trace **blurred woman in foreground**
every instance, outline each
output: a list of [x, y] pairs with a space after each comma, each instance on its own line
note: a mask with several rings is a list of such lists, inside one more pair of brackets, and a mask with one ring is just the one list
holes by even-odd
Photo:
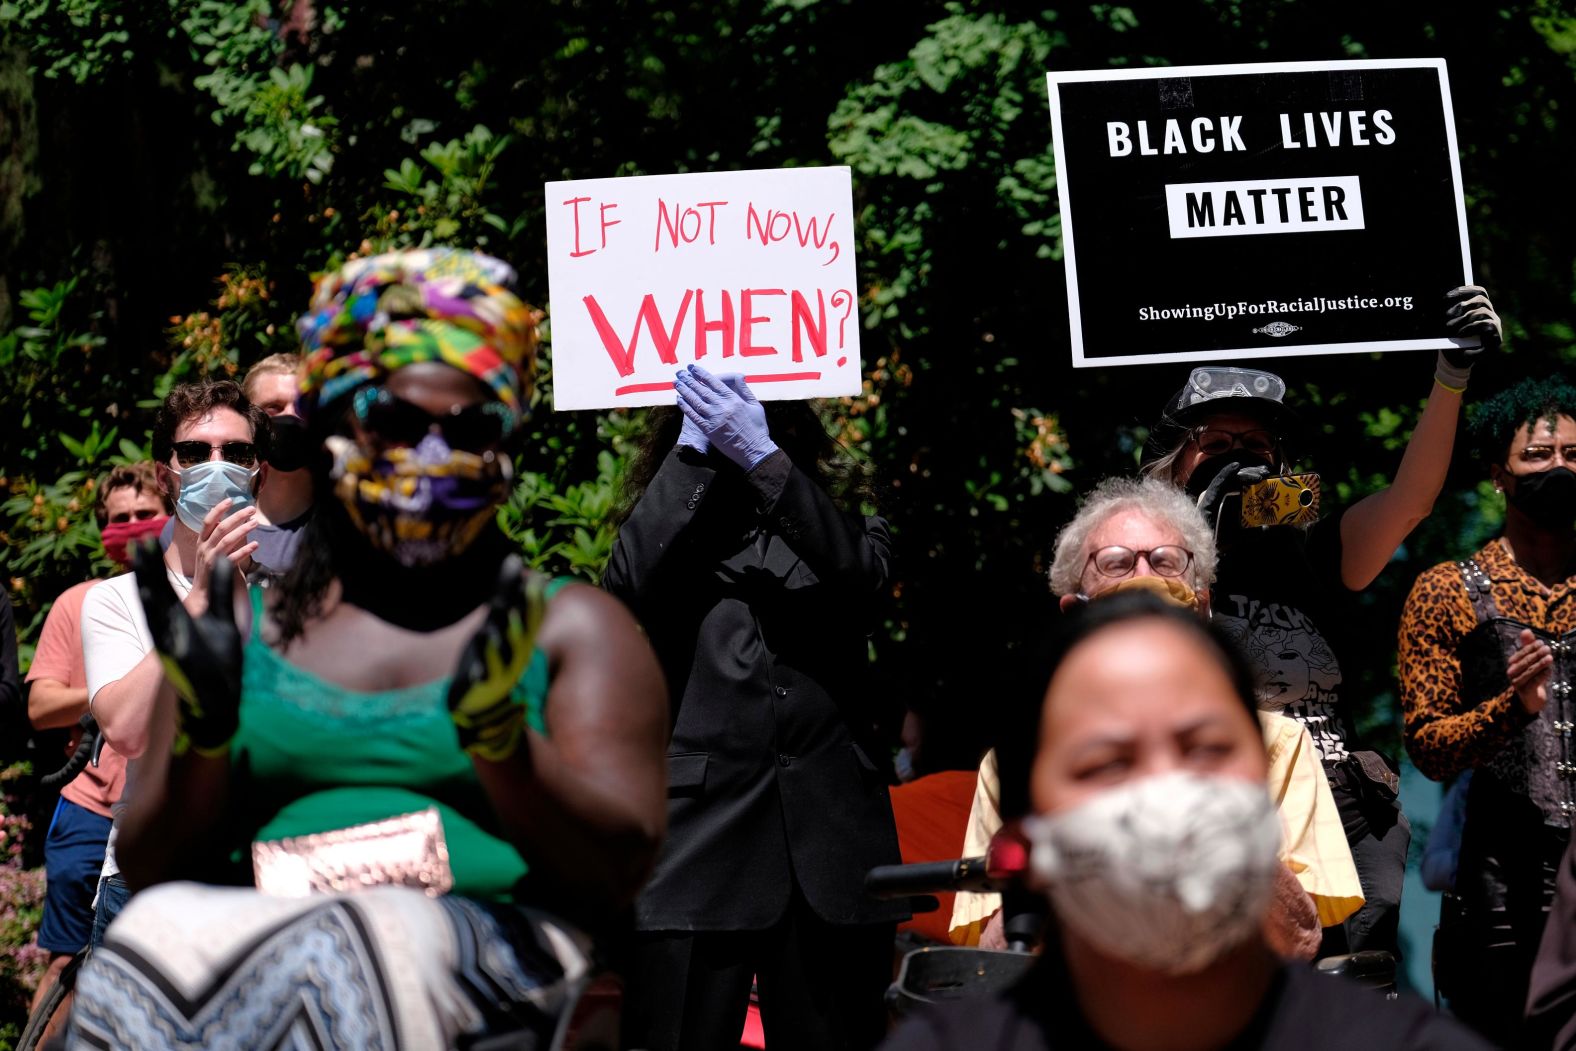
[[1279, 829], [1265, 786], [1267, 768], [1250, 671], [1217, 630], [1145, 593], [1104, 599], [1070, 622], [1058, 642], [1049, 686], [1015, 747], [1002, 750], [1003, 803], [1007, 816], [1033, 809], [1024, 826], [1032, 845], [1032, 878], [1050, 897], [1054, 928], [1043, 957], [1017, 986], [988, 1001], [959, 1001], [908, 1022], [885, 1045], [893, 1050], [1115, 1048], [1125, 1051], [1216, 1051], [1382, 1048], [1472, 1049], [1488, 1046], [1415, 1000], [1387, 1002], [1372, 992], [1277, 960], [1260, 933], [1273, 888]]
[[120, 845], [124, 873], [142, 891], [118, 919], [80, 978], [71, 1046], [103, 1048], [443, 1048], [508, 1036], [511, 1046], [546, 1046], [587, 967], [591, 925], [631, 902], [654, 856], [663, 826], [664, 691], [653, 655], [622, 606], [597, 590], [524, 572], [496, 523], [530, 401], [536, 317], [509, 289], [514, 273], [497, 259], [439, 248], [358, 260], [322, 281], [301, 329], [308, 353], [301, 396], [318, 507], [293, 570], [276, 586], [231, 604], [227, 563], [209, 610], [194, 622], [145, 559], [137, 568], [142, 602], [169, 681]]

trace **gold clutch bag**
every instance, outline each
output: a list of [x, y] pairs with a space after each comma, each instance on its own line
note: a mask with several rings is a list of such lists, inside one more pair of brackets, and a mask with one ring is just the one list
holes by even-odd
[[252, 854], [256, 887], [265, 894], [295, 898], [317, 893], [342, 893], [386, 885], [409, 886], [436, 898], [452, 889], [453, 877], [439, 813], [436, 807], [348, 828], [252, 844]]

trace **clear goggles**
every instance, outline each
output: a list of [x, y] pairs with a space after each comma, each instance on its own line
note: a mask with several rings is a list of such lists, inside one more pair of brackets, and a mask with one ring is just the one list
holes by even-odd
[[1218, 399], [1238, 397], [1262, 399], [1282, 404], [1287, 386], [1282, 378], [1269, 372], [1232, 366], [1207, 366], [1195, 368], [1190, 374], [1183, 390], [1178, 410]]

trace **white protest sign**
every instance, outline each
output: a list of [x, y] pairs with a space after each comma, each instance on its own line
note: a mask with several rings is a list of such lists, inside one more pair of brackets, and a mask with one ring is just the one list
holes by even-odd
[[831, 167], [686, 174], [551, 182], [545, 184], [554, 410], [674, 404], [673, 381], [678, 368], [696, 362], [714, 374], [741, 373], [761, 400], [855, 395], [861, 388], [850, 169]]

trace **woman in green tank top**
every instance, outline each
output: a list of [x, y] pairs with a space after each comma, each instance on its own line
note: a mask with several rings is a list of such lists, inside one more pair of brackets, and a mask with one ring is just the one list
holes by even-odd
[[[312, 468], [317, 502], [294, 570], [275, 587], [236, 599], [228, 572], [216, 573], [211, 609], [194, 620], [147, 565], [138, 568], [144, 606], [171, 687], [159, 711], [119, 845], [122, 869], [138, 892], [79, 981], [73, 1040], [111, 1047], [207, 1047], [221, 1036], [238, 1047], [295, 1047], [305, 1024], [323, 1046], [441, 1047], [493, 1033], [550, 1032], [587, 971], [588, 932], [631, 902], [653, 859], [665, 817], [666, 698], [656, 662], [630, 615], [601, 591], [525, 573], [495, 521], [530, 404], [537, 314], [509, 292], [513, 271], [488, 256], [438, 249], [359, 259], [322, 281], [300, 326], [306, 350], [297, 420], [279, 417], [271, 463]], [[238, 888], [169, 880], [256, 883]]]

